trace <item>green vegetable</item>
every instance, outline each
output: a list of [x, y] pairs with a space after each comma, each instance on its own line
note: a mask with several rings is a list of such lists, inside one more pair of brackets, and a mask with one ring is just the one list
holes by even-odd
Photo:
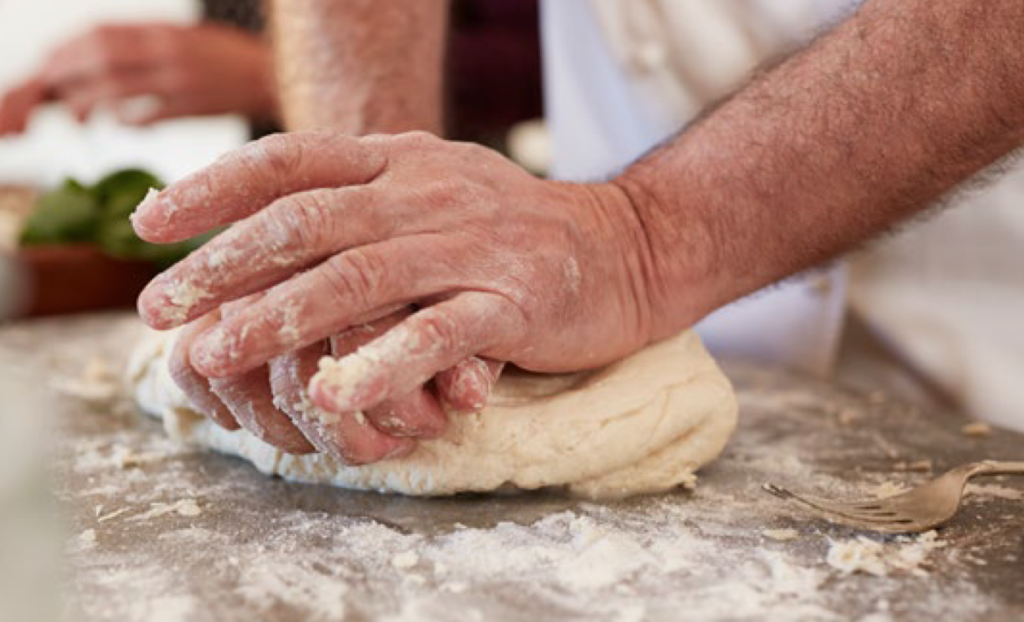
[[36, 207], [27, 220], [21, 239], [23, 245], [90, 241], [94, 236], [100, 208], [92, 192], [74, 180], [69, 179], [56, 189], [40, 196], [37, 201]]
[[163, 186], [160, 180], [148, 172], [137, 169], [126, 169], [110, 174], [91, 186], [85, 186], [73, 179], [68, 179], [59, 187], [40, 196], [34, 211], [27, 221], [20, 242], [23, 246], [87, 242], [96, 244], [105, 253], [118, 258], [150, 261], [162, 267], [175, 263], [210, 238], [210, 234], [175, 244], [157, 245], [145, 242], [136, 235], [129, 220], [130, 215], [152, 187], [160, 190]]

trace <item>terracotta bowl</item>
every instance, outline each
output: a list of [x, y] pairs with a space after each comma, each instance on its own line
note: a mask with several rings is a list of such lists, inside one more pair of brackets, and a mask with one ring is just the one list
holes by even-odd
[[149, 262], [116, 259], [101, 252], [96, 246], [86, 244], [29, 247], [19, 249], [15, 256], [22, 283], [19, 315], [34, 316], [72, 313], [117, 308], [134, 308], [136, 298], [148, 281], [160, 271]]

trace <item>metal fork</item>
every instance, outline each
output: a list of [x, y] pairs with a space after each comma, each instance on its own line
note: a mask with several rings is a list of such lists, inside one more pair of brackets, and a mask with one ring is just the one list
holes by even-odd
[[807, 495], [798, 495], [788, 490], [770, 483], [763, 485], [764, 490], [780, 498], [795, 502], [830, 522], [885, 533], [913, 533], [926, 531], [944, 524], [955, 515], [960, 506], [967, 481], [973, 477], [983, 475], [1017, 474], [1024, 475], [1024, 462], [1015, 462], [986, 460], [959, 466], [932, 480], [908, 491], [891, 497], [847, 502], [832, 501]]

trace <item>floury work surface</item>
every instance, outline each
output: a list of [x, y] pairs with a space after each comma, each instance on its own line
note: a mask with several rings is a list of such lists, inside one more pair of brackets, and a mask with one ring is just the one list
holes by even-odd
[[52, 385], [63, 395], [51, 402], [58, 428], [55, 491], [64, 516], [66, 566], [61, 590], [63, 617], [69, 620], [535, 620], [894, 619], [1021, 620], [1024, 610], [1024, 480], [1007, 478], [978, 479], [960, 517], [939, 533], [905, 539], [866, 535], [811, 519], [760, 490], [766, 480], [821, 495], [880, 495], [962, 462], [984, 458], [1022, 459], [1024, 436], [997, 430], [985, 437], [963, 434], [964, 419], [947, 412], [921, 412], [877, 393], [847, 393], [830, 384], [759, 368], [727, 366], [741, 399], [741, 426], [722, 459], [702, 472], [698, 490], [604, 504], [583, 502], [552, 492], [459, 497], [427, 500], [346, 491], [269, 479], [237, 459], [198, 453], [166, 440], [157, 422], [137, 416], [116, 377], [139, 326], [131, 317], [108, 315], [13, 325], [0, 332], [0, 353], [34, 383]]

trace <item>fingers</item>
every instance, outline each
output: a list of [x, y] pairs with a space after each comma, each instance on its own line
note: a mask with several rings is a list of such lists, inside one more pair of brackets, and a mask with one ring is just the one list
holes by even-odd
[[207, 416], [223, 428], [230, 430], [238, 429], [239, 425], [229, 410], [211, 389], [207, 378], [195, 371], [190, 361], [189, 349], [192, 341], [196, 336], [216, 323], [220, 313], [211, 313], [182, 328], [177, 335], [169, 361], [169, 371], [174, 381], [185, 394], [194, 408]]
[[386, 165], [386, 152], [354, 137], [322, 132], [268, 136], [230, 153], [213, 164], [143, 201], [132, 218], [136, 232], [146, 240], [159, 243], [175, 242], [190, 238], [218, 226], [237, 221], [262, 209], [280, 197], [307, 190], [365, 184], [374, 179]]
[[42, 74], [47, 83], [53, 85], [66, 84], [82, 80], [90, 80], [125, 69], [141, 69], [162, 64], [173, 54], [173, 38], [182, 28], [166, 24], [109, 24], [98, 27], [68, 41], [50, 55], [43, 67]]
[[123, 124], [141, 127], [153, 124], [163, 120], [174, 119], [197, 114], [195, 105], [180, 96], [166, 95], [145, 106], [121, 106], [116, 109], [117, 119]]
[[29, 120], [34, 110], [46, 101], [47, 95], [46, 87], [39, 78], [35, 77], [17, 86], [0, 96], [0, 136], [21, 133], [25, 131]]
[[[314, 449], [285, 413], [280, 411], [275, 404], [267, 366], [261, 366], [246, 373], [223, 378], [209, 380], [210, 389], [223, 403], [237, 422], [257, 438], [288, 453], [298, 454], [311, 453]], [[260, 299], [263, 294], [256, 294], [245, 299], [236, 301], [220, 308], [220, 318], [229, 318], [237, 315], [240, 310]]]
[[314, 448], [297, 428], [289, 417], [275, 406], [270, 385], [269, 371], [265, 365], [245, 374], [223, 379], [214, 379], [210, 381], [210, 389], [220, 399], [239, 423], [257, 438], [288, 453], [295, 454], [312, 453]]
[[[365, 414], [376, 428], [390, 435], [398, 437], [435, 438], [443, 433], [448, 419], [434, 394], [424, 386], [418, 386], [409, 393], [396, 399], [385, 400], [375, 407], [367, 410]], [[361, 347], [369, 343], [408, 317], [413, 311], [406, 307], [378, 321], [352, 328], [331, 339], [333, 356], [342, 357], [357, 351]], [[303, 380], [304, 389], [312, 374]]]
[[447, 418], [438, 399], [426, 385], [414, 388], [410, 393], [396, 398], [384, 400], [379, 404], [365, 411], [365, 415], [375, 428], [393, 437], [400, 438], [431, 439], [441, 437], [447, 426]]
[[406, 394], [438, 373], [475, 354], [513, 342], [521, 336], [522, 323], [513, 306], [500, 296], [480, 293], [465, 293], [420, 311], [355, 353], [336, 361], [322, 361], [320, 371], [311, 379], [310, 392], [314, 404], [329, 412], [342, 412], [367, 409], [389, 399]]
[[440, 398], [452, 409], [461, 412], [478, 412], [483, 409], [504, 366], [503, 362], [473, 356], [448, 369], [444, 370], [435, 377], [435, 384]]
[[120, 71], [89, 80], [77, 81], [57, 88], [58, 97], [64, 101], [78, 120], [85, 120], [95, 109], [105, 106], [120, 110], [115, 105], [126, 99], [143, 95], [165, 96], [170, 89], [170, 72], [164, 71], [143, 72], [135, 71]]
[[271, 382], [277, 406], [288, 414], [296, 425], [317, 449], [344, 464], [355, 465], [371, 463], [384, 459], [407, 454], [415, 448], [414, 440], [391, 437], [378, 430], [360, 413], [351, 412], [338, 414], [324, 412], [314, 406], [310, 400], [306, 388], [308, 379], [316, 373], [318, 360], [329, 352], [325, 342], [283, 355], [270, 362]]
[[[413, 237], [396, 239], [347, 251], [270, 289], [259, 301], [247, 306], [234, 316], [223, 318], [219, 324], [197, 339], [192, 346], [192, 361], [200, 372], [211, 377], [229, 376], [248, 370], [280, 354], [344, 331], [354, 325], [382, 317], [405, 305], [407, 300], [433, 296], [446, 290], [451, 285], [446, 267], [422, 261], [422, 242]], [[146, 310], [166, 313], [166, 308], [157, 307]]]
[[[276, 201], [262, 213], [242, 221], [225, 231], [151, 282], [139, 296], [139, 309], [144, 320], [154, 327], [165, 328], [194, 317], [221, 303], [280, 282], [298, 270], [348, 247], [369, 243], [390, 233], [392, 227], [374, 214], [372, 191], [361, 189], [319, 190], [300, 193]], [[183, 300], [182, 289], [194, 293]]]

